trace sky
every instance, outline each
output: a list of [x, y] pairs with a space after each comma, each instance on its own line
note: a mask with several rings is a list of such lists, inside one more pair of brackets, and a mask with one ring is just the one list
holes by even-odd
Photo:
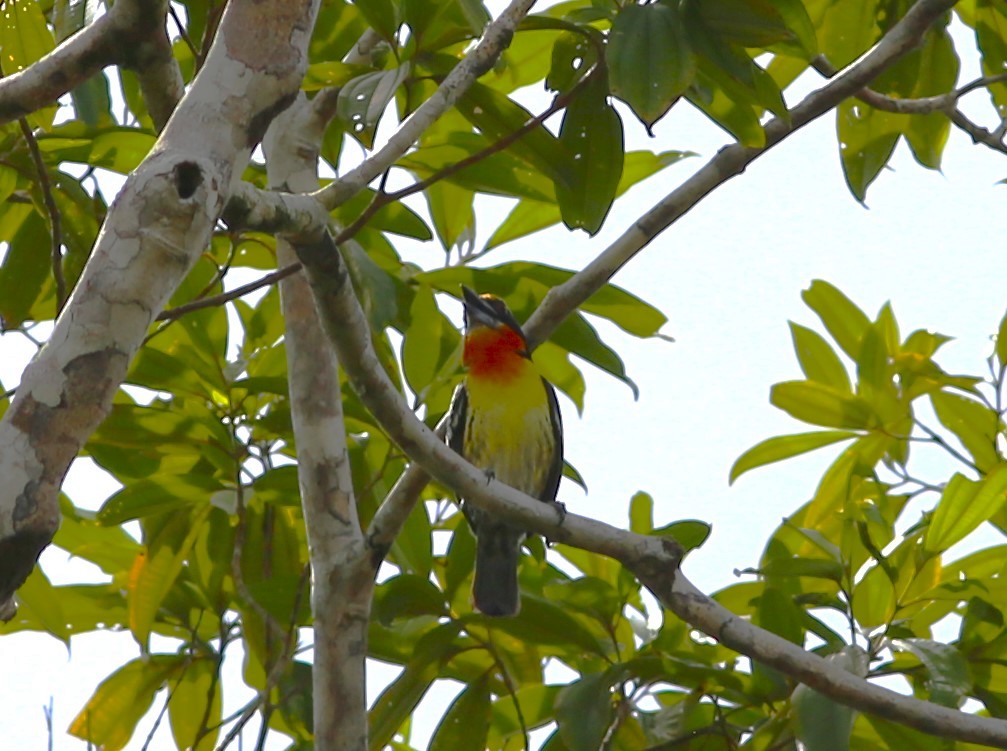
[[[710, 592], [736, 581], [734, 570], [756, 565], [763, 545], [782, 518], [810, 497], [822, 472], [841, 449], [834, 447], [752, 472], [728, 487], [728, 468], [743, 451], [767, 437], [807, 429], [768, 403], [771, 384], [802, 377], [793, 354], [787, 320], [823, 330], [799, 296], [814, 278], [828, 280], [873, 316], [885, 301], [891, 301], [903, 333], [922, 327], [955, 337], [937, 359], [948, 372], [982, 373], [1007, 302], [1004, 209], [1007, 160], [953, 131], [940, 174], [918, 167], [903, 144], [860, 206], [847, 191], [840, 168], [834, 116], [826, 115], [779, 145], [713, 194], [658, 238], [619, 274], [614, 282], [660, 308], [670, 319], [663, 332], [676, 340], [636, 340], [601, 322], [598, 328], [620, 354], [641, 392], [637, 401], [626, 386], [586, 365], [587, 393], [583, 416], [564, 402], [567, 457], [587, 479], [589, 495], [567, 482], [559, 494], [569, 510], [626, 527], [630, 497], [640, 489], [654, 496], [656, 524], [697, 517], [714, 525], [710, 539], [687, 559], [682, 569], [698, 586]], [[63, 732], [96, 685], [116, 666], [138, 655], [130, 635], [100, 633], [74, 637], [69, 651], [53, 637], [17, 633], [0, 639], [0, 705], [8, 712], [4, 730], [7, 748], [44, 749], [46, 730], [43, 708], [53, 701], [56, 751], [86, 748]], [[500, 248], [486, 258], [488, 265], [522, 257], [574, 269], [584, 266], [635, 219], [729, 142], [728, 136], [683, 102], [658, 124], [651, 140], [622, 108], [630, 148], [692, 150], [701, 156], [680, 162], [622, 197], [596, 237], [555, 228]], [[67, 477], [66, 490], [77, 504], [95, 509], [116, 486], [79, 459]], [[0, 377], [6, 388], [15, 383], [32, 348], [17, 334], [0, 335]], [[446, 687], [433, 692], [418, 713], [416, 746], [421, 747], [455, 692]], [[52, 547], [42, 557], [44, 569], [59, 584], [89, 573]], [[404, 246], [404, 254], [428, 265], [441, 263], [442, 249], [432, 244]], [[919, 474], [940, 477], [950, 466], [939, 454], [918, 452]], [[479, 219], [479, 238], [484, 242], [501, 215], [501, 202], [489, 201]], [[373, 664], [368, 687], [373, 698], [395, 670]], [[966, 109], [989, 124], [993, 111], [978, 93]], [[818, 80], [806, 76], [786, 96], [791, 105]], [[155, 718], [147, 717], [128, 748], [140, 749]], [[923, 499], [904, 516], [908, 524], [935, 499]], [[150, 749], [170, 748], [170, 735], [163, 728]], [[999, 537], [986, 528], [970, 544], [988, 544]], [[961, 82], [975, 75], [975, 61], [965, 61]], [[239, 706], [248, 694], [227, 698], [227, 708]], [[547, 101], [532, 91], [530, 101]]]

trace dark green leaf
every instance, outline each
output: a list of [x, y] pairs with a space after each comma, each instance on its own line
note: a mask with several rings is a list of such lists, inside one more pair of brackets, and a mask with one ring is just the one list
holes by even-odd
[[841, 160], [847, 184], [856, 199], [862, 203], [866, 200], [867, 187], [876, 179], [891, 157], [902, 131], [904, 117], [872, 108], [857, 100], [850, 99], [841, 103], [837, 109], [837, 127]]
[[[926, 34], [920, 54], [920, 62], [916, 84], [911, 97], [918, 98], [943, 94], [952, 90], [956, 85], [960, 63], [951, 38], [946, 29], [936, 27]], [[942, 153], [950, 132], [951, 122], [944, 113], [935, 112], [928, 114], [911, 116], [903, 132], [916, 160], [922, 165], [931, 169], [940, 169]]]
[[931, 701], [937, 704], [957, 709], [972, 691], [972, 684], [965, 659], [962, 653], [952, 645], [946, 644], [923, 638], [891, 639], [891, 647], [897, 651], [909, 651], [925, 666], [928, 676], [927, 684]]
[[[982, 71], [985, 76], [995, 76], [1003, 73], [1007, 64], [1007, 13], [1002, 4], [993, 0], [977, 0], [975, 6], [975, 29], [978, 45], [982, 55]], [[1000, 111], [1007, 106], [1007, 83], [999, 82], [988, 86], [994, 106]]]
[[627, 4], [620, 10], [613, 23], [606, 55], [610, 77], [611, 92], [627, 103], [648, 129], [665, 114], [679, 97], [683, 95], [695, 76], [695, 66], [688, 38], [675, 5], [662, 3], [652, 3], [647, 5]]
[[[855, 711], [801, 684], [794, 691], [791, 699], [796, 725], [796, 736], [807, 751], [847, 751], [851, 748], [850, 733], [856, 715]], [[841, 666], [863, 678], [867, 672], [867, 655], [857, 647], [846, 647], [842, 652], [829, 656], [829, 662], [838, 662]]]
[[413, 574], [401, 574], [379, 584], [375, 595], [373, 614], [383, 625], [390, 625], [396, 618], [423, 615], [441, 616], [445, 614], [444, 594], [428, 579]]
[[570, 91], [597, 62], [598, 49], [587, 34], [568, 31], [558, 36], [553, 46], [550, 71], [546, 78], [546, 86], [551, 90], [564, 93]]
[[[591, 79], [567, 107], [560, 130], [559, 143], [571, 156], [573, 166], [570, 180], [556, 181], [556, 196], [564, 223], [570, 229], [582, 228], [592, 235], [600, 229], [614, 201], [623, 169], [624, 155], [624, 137], [621, 119], [615, 110], [608, 102], [604, 78], [599, 75]], [[630, 6], [639, 8], [660, 6]]]
[[560, 734], [569, 749], [590, 749], [601, 748], [603, 739], [610, 722], [612, 707], [609, 680], [606, 672], [585, 675], [559, 692], [556, 705], [556, 716]]
[[486, 747], [486, 739], [492, 715], [487, 673], [482, 678], [462, 690], [448, 709], [434, 733], [429, 746], [429, 751], [483, 751]]
[[[535, 118], [530, 112], [502, 94], [485, 85], [476, 82], [456, 103], [458, 110], [489, 139], [494, 142], [520, 129]], [[507, 151], [522, 159], [555, 182], [563, 182], [571, 179], [571, 159], [554, 136], [541, 123], [508, 147]]]

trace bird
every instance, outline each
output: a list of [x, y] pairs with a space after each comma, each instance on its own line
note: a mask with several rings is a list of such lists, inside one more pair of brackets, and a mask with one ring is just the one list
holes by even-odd
[[[555, 503], [563, 468], [563, 425], [555, 389], [541, 374], [530, 354], [525, 333], [502, 299], [492, 294], [479, 294], [463, 285], [464, 320], [463, 380], [454, 393], [449, 411], [446, 440], [450, 447], [489, 476], [544, 502]], [[519, 613], [518, 562], [527, 531], [461, 499], [462, 510], [477, 540], [472, 597], [475, 608], [486, 616], [512, 616]]]

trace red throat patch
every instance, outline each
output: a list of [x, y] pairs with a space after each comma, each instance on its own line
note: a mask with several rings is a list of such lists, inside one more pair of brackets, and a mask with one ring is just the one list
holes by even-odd
[[529, 362], [524, 354], [526, 344], [519, 334], [507, 326], [493, 329], [480, 327], [468, 333], [465, 339], [463, 362], [471, 375], [476, 377], [509, 380], [520, 373]]

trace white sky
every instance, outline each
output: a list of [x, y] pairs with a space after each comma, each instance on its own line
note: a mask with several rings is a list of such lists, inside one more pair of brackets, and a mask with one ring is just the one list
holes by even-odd
[[[665, 329], [677, 342], [635, 340], [603, 325], [600, 329], [621, 355], [642, 393], [636, 402], [627, 387], [587, 367], [588, 390], [583, 418], [564, 402], [568, 457], [587, 478], [589, 497], [567, 482], [560, 492], [569, 509], [625, 527], [630, 497], [639, 489], [654, 495], [656, 524], [694, 517], [713, 523], [712, 538], [686, 561], [684, 570], [700, 586], [710, 591], [734, 582], [733, 570], [755, 565], [766, 540], [779, 521], [810, 496], [823, 470], [840, 449], [834, 447], [744, 476], [733, 489], [727, 486], [728, 468], [743, 451], [766, 437], [807, 429], [767, 403], [772, 383], [802, 377], [791, 348], [787, 319], [817, 328], [817, 320], [799, 298], [814, 277], [834, 283], [872, 316], [884, 301], [891, 300], [903, 333], [923, 327], [956, 337], [938, 357], [946, 371], [983, 373], [993, 334], [1007, 305], [1003, 204], [1007, 188], [994, 184], [1007, 175], [1007, 160], [953, 132], [941, 175], [916, 166], [904, 145], [868, 194], [869, 211], [856, 203], [847, 191], [840, 168], [833, 116], [826, 116], [795, 135], [716, 192], [643, 251], [616, 279], [617, 283], [659, 307], [671, 319]], [[43, 708], [53, 696], [57, 751], [86, 748], [63, 732], [96, 685], [116, 667], [138, 653], [130, 635], [100, 633], [73, 638], [70, 659], [61, 643], [45, 635], [17, 634], [0, 638], [0, 707], [5, 707], [5, 748], [42, 749], [46, 736]], [[657, 138], [649, 141], [623, 111], [632, 148], [695, 150], [701, 157], [683, 161], [621, 198], [600, 235], [591, 239], [556, 228], [492, 252], [487, 263], [526, 257], [572, 269], [582, 266], [622, 232], [643, 208], [649, 207], [729, 141], [726, 135], [683, 102], [656, 127]], [[18, 334], [0, 336], [0, 377], [7, 388], [16, 382], [30, 349]], [[76, 465], [65, 489], [78, 504], [97, 507], [112, 487]], [[420, 707], [414, 744], [420, 747], [455, 692], [441, 689]], [[43, 557], [45, 570], [60, 583], [80, 574], [81, 566], [67, 566], [65, 553], [51, 549]], [[939, 478], [950, 466], [938, 455], [920, 454], [918, 474]], [[407, 251], [430, 266], [441, 262], [442, 250], [433, 243]], [[992, 111], [979, 93], [971, 109], [989, 125]], [[382, 678], [396, 673], [382, 667], [371, 673], [370, 692], [376, 697]], [[154, 718], [146, 718], [129, 748], [140, 749]], [[150, 749], [170, 749], [170, 734], [163, 727]], [[493, 220], [480, 216], [480, 242], [491, 236]], [[987, 527], [974, 542], [999, 539]], [[960, 81], [971, 80], [975, 62], [966, 64]], [[237, 707], [247, 696], [227, 697], [226, 708]], [[907, 512], [909, 523], [933, 498]]]

